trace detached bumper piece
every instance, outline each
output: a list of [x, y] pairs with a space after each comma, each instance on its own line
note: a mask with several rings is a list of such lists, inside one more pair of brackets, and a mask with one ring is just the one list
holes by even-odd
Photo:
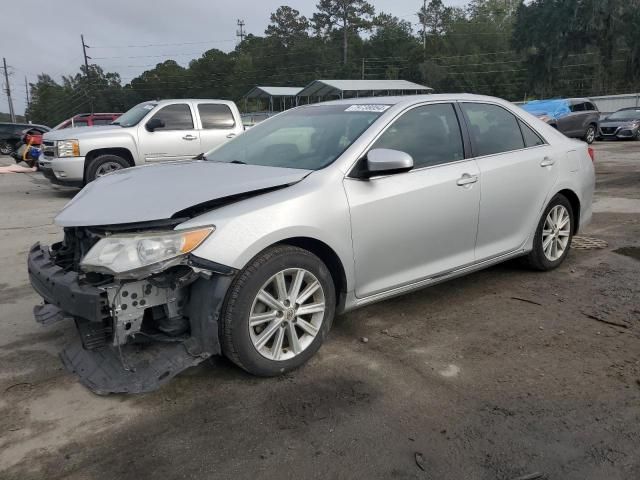
[[200, 363], [206, 358], [194, 356], [188, 353], [183, 343], [157, 343], [146, 345], [126, 345], [119, 348], [110, 346], [94, 350], [84, 350], [81, 340], [77, 340], [62, 351], [60, 357], [65, 367], [68, 371], [77, 375], [81, 383], [98, 395], [106, 395], [112, 393], [144, 393], [156, 390], [184, 370]]
[[[32, 286], [45, 299], [45, 304], [34, 307], [34, 317], [38, 323], [49, 325], [65, 320], [74, 320], [80, 336], [59, 354], [66, 369], [80, 377], [80, 382], [96, 394], [103, 395], [111, 393], [146, 393], [157, 389], [185, 369], [198, 364], [209, 357], [220, 353], [218, 334], [218, 320], [223, 301], [235, 271], [226, 274], [211, 274], [193, 278], [185, 287], [150, 285], [151, 280], [96, 286], [89, 284], [78, 273], [64, 269], [56, 264], [48, 248], [36, 243], [30, 250], [28, 260], [29, 275]], [[148, 320], [153, 331], [145, 331], [142, 324]], [[157, 312], [162, 318], [162, 325], [155, 324]], [[186, 324], [187, 331], [177, 329]], [[160, 328], [153, 330], [153, 325]]]

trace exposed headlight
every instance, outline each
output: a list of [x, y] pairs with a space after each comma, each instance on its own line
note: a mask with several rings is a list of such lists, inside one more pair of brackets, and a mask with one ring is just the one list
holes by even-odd
[[116, 235], [106, 237], [98, 241], [83, 258], [80, 265], [83, 270], [111, 274], [122, 277], [146, 275], [159, 272], [182, 261], [182, 257], [196, 248], [214, 231], [214, 226], [195, 230], [159, 232], [146, 234]]
[[62, 140], [57, 142], [57, 149], [58, 157], [79, 157], [80, 155], [79, 144], [78, 140]]

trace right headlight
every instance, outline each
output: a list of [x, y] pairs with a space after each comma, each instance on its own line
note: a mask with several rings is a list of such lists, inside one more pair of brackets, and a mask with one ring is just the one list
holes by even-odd
[[57, 151], [58, 157], [62, 158], [67, 157], [80, 157], [79, 141], [75, 139], [71, 139], [69, 140], [61, 140], [57, 142]]

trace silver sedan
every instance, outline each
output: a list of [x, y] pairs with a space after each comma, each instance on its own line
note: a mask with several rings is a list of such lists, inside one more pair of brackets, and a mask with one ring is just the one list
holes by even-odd
[[[583, 142], [572, 140], [511, 103], [496, 98], [468, 95], [431, 95], [343, 100], [300, 107], [273, 117], [204, 156], [202, 160], [128, 169], [107, 175], [88, 185], [59, 215], [55, 221], [65, 229], [65, 240], [51, 248], [35, 245], [29, 256], [30, 281], [48, 303], [35, 313], [40, 322], [75, 317], [84, 347], [63, 351], [64, 363], [95, 391], [148, 391], [208, 356], [223, 353], [242, 368], [256, 375], [277, 375], [300, 366], [316, 352], [328, 334], [334, 315], [519, 257], [536, 270], [551, 270], [561, 264], [569, 252], [572, 236], [590, 221], [594, 182], [593, 151]], [[159, 350], [137, 366], [133, 347], [141, 340], [157, 344]], [[136, 372], [119, 378], [114, 371]], [[56, 281], [55, 268], [65, 271]], [[99, 350], [100, 362], [91, 356]]]

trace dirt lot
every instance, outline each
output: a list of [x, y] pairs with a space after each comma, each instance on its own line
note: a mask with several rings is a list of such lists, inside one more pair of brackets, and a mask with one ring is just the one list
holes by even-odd
[[538, 472], [550, 479], [640, 479], [640, 142], [597, 144], [598, 187], [593, 224], [583, 234], [609, 242], [606, 249], [573, 251], [561, 269], [545, 274], [526, 271], [511, 263], [338, 317], [328, 341], [308, 366], [283, 378], [263, 380], [249, 376], [222, 359], [191, 369], [158, 392], [148, 395], [99, 397], [90, 393], [62, 368], [56, 353], [76, 333], [70, 324], [44, 328], [32, 321], [31, 308], [39, 299], [28, 285], [25, 263], [27, 248], [37, 240], [48, 244], [61, 236], [51, 219], [75, 192], [52, 187], [39, 174], [0, 175], [0, 479], [278, 478], [513, 479]]

